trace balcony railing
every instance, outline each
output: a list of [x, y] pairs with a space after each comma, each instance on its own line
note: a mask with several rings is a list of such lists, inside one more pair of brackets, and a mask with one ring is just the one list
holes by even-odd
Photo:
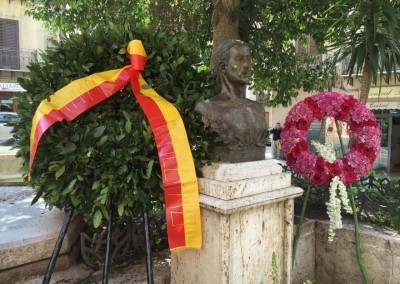
[[[347, 70], [350, 63], [350, 57], [348, 57], [341, 61], [341, 75], [344, 76], [348, 76]], [[400, 66], [398, 65], [396, 65], [396, 72], [399, 72], [400, 70]], [[352, 76], [357, 77], [357, 76], [361, 76], [361, 74], [359, 74], [353, 73]], [[352, 71], [355, 72], [355, 70]], [[385, 74], [385, 73], [386, 72], [382, 73]]]
[[27, 65], [31, 62], [37, 62], [37, 50], [22, 49], [16, 50], [12, 50], [4, 47], [0, 47], [0, 70], [7, 70], [24, 71], [28, 71]]

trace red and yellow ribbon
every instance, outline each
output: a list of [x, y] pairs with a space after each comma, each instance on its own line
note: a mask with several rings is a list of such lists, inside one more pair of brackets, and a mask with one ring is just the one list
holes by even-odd
[[197, 178], [185, 128], [178, 112], [174, 106], [156, 93], [153, 89], [143, 88], [148, 85], [139, 72], [145, 69], [146, 53], [140, 40], [135, 40], [129, 43], [128, 49], [131, 59], [131, 65], [123, 68], [94, 74], [84, 78], [76, 80], [53, 94], [50, 98], [42, 101], [33, 118], [31, 136], [30, 168], [33, 162], [40, 138], [47, 129], [56, 122], [64, 120], [71, 121], [80, 114], [114, 94], [131, 81], [133, 92], [148, 119], [154, 135], [158, 152], [163, 180], [167, 219], [167, 230], [170, 249], [183, 248], [200, 248], [202, 240]]

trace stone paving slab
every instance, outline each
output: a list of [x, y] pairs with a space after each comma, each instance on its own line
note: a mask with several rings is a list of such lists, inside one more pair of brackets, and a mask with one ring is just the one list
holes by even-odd
[[33, 241], [39, 241], [44, 238], [47, 239], [51, 236], [58, 236], [65, 214], [57, 209], [50, 210], [46, 209], [44, 201], [40, 199], [35, 205], [30, 205], [35, 193], [28, 187], [18, 186], [20, 187], [4, 187], [0, 188], [0, 250], [6, 248], [27, 244]]
[[3, 155], [14, 155], [16, 154], [18, 150], [16, 149], [14, 149], [10, 146], [0, 146], [0, 156]]
[[17, 151], [16, 149], [12, 149], [12, 147], [6, 146], [0, 146], [0, 179], [2, 179], [8, 177], [20, 176], [22, 175], [18, 172], [21, 166], [21, 158], [19, 158], [15, 157]]
[[[40, 198], [36, 204], [30, 205], [35, 194], [31, 188], [24, 186], [4, 186], [0, 188], [0, 274], [6, 277], [5, 273], [12, 274], [20, 268], [29, 264], [39, 263], [41, 261], [47, 262], [53, 250], [65, 217], [65, 212], [59, 210], [54, 207], [51, 211], [46, 207], [45, 202]], [[84, 225], [78, 216], [74, 216], [69, 227], [61, 249], [60, 254], [70, 254], [72, 248], [77, 242]], [[34, 271], [39, 271], [32, 268], [26, 271], [26, 275]], [[42, 267], [39, 273], [43, 273]], [[16, 274], [23, 276], [21, 272]]]

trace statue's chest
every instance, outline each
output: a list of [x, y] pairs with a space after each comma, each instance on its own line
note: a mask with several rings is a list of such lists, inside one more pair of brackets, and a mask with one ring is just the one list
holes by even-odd
[[243, 129], [252, 128], [257, 129], [261, 128], [264, 129], [267, 127], [265, 121], [264, 114], [259, 111], [251, 105], [245, 105], [243, 106], [238, 106], [225, 109], [221, 114], [221, 116], [224, 121], [224, 123], [228, 124], [237, 129]]

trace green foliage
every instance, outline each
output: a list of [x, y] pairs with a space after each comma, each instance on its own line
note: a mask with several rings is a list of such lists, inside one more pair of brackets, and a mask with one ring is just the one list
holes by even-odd
[[[63, 121], [52, 126], [43, 136], [39, 145], [28, 184], [34, 187], [37, 194], [33, 202], [42, 196], [50, 207], [54, 206], [61, 208], [72, 206], [96, 227], [102, 226], [108, 217], [108, 209], [111, 201], [115, 204], [120, 223], [130, 219], [142, 209], [143, 204], [153, 204], [161, 208], [163, 201], [162, 185], [156, 148], [150, 127], [128, 85], [111, 97], [69, 122]], [[142, 40], [148, 55], [146, 69], [143, 73], [144, 78], [158, 93], [176, 106], [184, 121], [197, 168], [205, 161], [213, 159], [208, 150], [208, 144], [216, 137], [209, 129], [205, 129], [196, 119], [194, 112], [195, 103], [215, 94], [215, 77], [204, 67], [201, 59], [197, 53], [185, 39], [176, 35], [137, 29], [126, 30], [112, 26], [94, 30], [90, 33], [74, 34], [56, 43], [56, 47], [41, 54], [43, 62], [31, 64], [29, 76], [21, 79], [20, 83], [27, 91], [17, 96], [18, 112], [21, 118], [14, 128], [14, 134], [17, 139], [18, 156], [22, 157], [24, 171], [28, 172], [30, 135], [33, 116], [40, 102], [64, 86], [76, 79], [98, 72], [119, 68], [130, 64], [126, 49], [128, 42], [134, 38]]]
[[398, 65], [400, 58], [400, 43], [398, 35], [400, 27], [398, 21], [400, 5], [396, 1], [386, 0], [348, 1], [340, 1], [333, 6], [331, 10], [342, 10], [341, 18], [332, 19], [333, 23], [329, 28], [326, 36], [331, 42], [330, 48], [339, 48], [340, 60], [350, 56], [350, 63], [347, 71], [349, 75], [361, 73], [365, 58], [368, 57], [371, 59], [371, 73], [374, 80], [376, 80], [378, 73], [383, 74], [383, 72], [390, 74], [396, 70], [396, 62]]
[[385, 0], [342, 0], [333, 5], [328, 14], [335, 10], [342, 12], [340, 16], [332, 19], [333, 23], [329, 28], [326, 35], [326, 40], [330, 43], [329, 48], [334, 49], [338, 49], [337, 54], [339, 61], [348, 58], [349, 62], [347, 73], [350, 77], [362, 73], [365, 78], [366, 85], [360, 96], [366, 101], [368, 94], [370, 78], [376, 83], [379, 76], [381, 82], [384, 76], [391, 76], [392, 73], [396, 74], [397, 69], [400, 64], [400, 40], [399, 36], [400, 30], [398, 19], [400, 16], [400, 5], [399, 1]]
[[[254, 93], [260, 95], [269, 90], [273, 90], [273, 96], [264, 98], [264, 103], [274, 106], [281, 104], [286, 107], [297, 96], [300, 88], [307, 92], [318, 91], [329, 88], [334, 79], [336, 61], [350, 56], [348, 74], [360, 73], [364, 65], [371, 66], [372, 79], [395, 72], [400, 60], [399, 26], [398, 22], [400, 2], [391, 0], [310, 0], [306, 1], [290, 0], [273, 1], [251, 0], [240, 0], [239, 37], [249, 43], [252, 51], [254, 71]], [[172, 1], [126, 0], [122, 1], [92, 0], [74, 2], [63, 0], [29, 0], [31, 7], [27, 13], [36, 19], [44, 21], [48, 28], [66, 33], [77, 31], [89, 31], [100, 26], [113, 24], [122, 26], [134, 23], [156, 30], [160, 28], [170, 31], [187, 33], [186, 34], [207, 63], [210, 57], [212, 30], [211, 22], [213, 5], [211, 1], [192, 0]], [[322, 61], [318, 55], [296, 53], [293, 43], [296, 39], [304, 42], [310, 34], [315, 40], [320, 52], [325, 52], [324, 45], [331, 49], [339, 49], [339, 56], [332, 60]]]
[[133, 0], [115, 1], [99, 0], [93, 1], [89, 0], [81, 1], [53, 0], [29, 0], [25, 2], [28, 6], [27, 14], [37, 20], [43, 21], [46, 27], [53, 32], [72, 33], [78, 30], [83, 31], [89, 31], [110, 22], [121, 25], [129, 23], [134, 23], [146, 26], [150, 24], [151, 20], [151, 15], [148, 9], [150, 0]]
[[272, 271], [273, 283], [276, 284], [280, 283], [279, 279], [279, 275], [278, 270], [279, 270], [277, 260], [276, 254], [274, 251], [272, 254], [271, 271]]
[[248, 19], [240, 25], [249, 25], [247, 34], [241, 34], [241, 38], [249, 42], [254, 60], [254, 90], [256, 94], [261, 94], [267, 90], [274, 90], [274, 97], [267, 97], [265, 103], [274, 106], [281, 104], [285, 106], [289, 105], [293, 98], [297, 97], [299, 90], [312, 91], [327, 89], [332, 82], [335, 71], [334, 61], [329, 60], [323, 63], [317, 55], [296, 53], [293, 40], [304, 40], [309, 34], [314, 38], [320, 50], [323, 51], [323, 36], [328, 24], [323, 18], [323, 13], [329, 6], [331, 1], [327, 0], [298, 1], [294, 0], [274, 1], [247, 0], [242, 3], [247, 3]]
[[[302, 88], [306, 91], [314, 91], [328, 88], [333, 79], [331, 73], [335, 70], [330, 62], [320, 62], [319, 56], [296, 53], [292, 42], [297, 39], [304, 39], [311, 34], [321, 48], [323, 46], [324, 32], [330, 23], [323, 12], [329, 8], [332, 1], [328, 0], [311, 0], [305, 1], [289, 0], [273, 1], [251, 0], [240, 0], [239, 34], [241, 39], [249, 43], [252, 50], [254, 71], [254, 90], [255, 94], [261, 94], [267, 90], [274, 90], [274, 97], [265, 99], [265, 103], [273, 106], [281, 104], [287, 106], [298, 94], [298, 90]], [[149, 27], [154, 30], [160, 29], [177, 32], [185, 32], [192, 43], [196, 45], [197, 52], [208, 62], [210, 57], [211, 49], [212, 30], [211, 21], [213, 9], [212, 1], [190, 0], [175, 1], [147, 0], [101, 1], [87, 0], [74, 3], [64, 0], [30, 0], [31, 9], [27, 13], [37, 19], [44, 21], [49, 28], [66, 33], [78, 30], [83, 31], [112, 23], [116, 25], [126, 25], [133, 23]]]
[[356, 202], [360, 216], [360, 217], [382, 225], [389, 226], [397, 230], [400, 230], [400, 180], [396, 179], [390, 179], [386, 173], [378, 174], [373, 171], [371, 171], [367, 177], [355, 184], [353, 191], [356, 198]]
[[31, 16], [35, 19], [43, 21], [47, 28], [57, 33], [61, 32], [65, 34], [78, 31], [90, 31], [96, 28], [113, 23], [117, 25], [126, 25], [131, 23], [152, 29], [154, 32], [161, 27], [163, 31], [174, 32], [180, 32], [185, 31], [188, 37], [193, 41], [200, 45], [199, 51], [206, 50], [207, 43], [211, 36], [211, 28], [208, 22], [211, 11], [211, 4], [209, 1], [197, 0], [176, 0], [172, 1], [152, 0], [126, 0], [120, 1], [98, 0], [72, 1], [64, 0], [29, 0], [25, 2], [30, 6], [27, 14]]

